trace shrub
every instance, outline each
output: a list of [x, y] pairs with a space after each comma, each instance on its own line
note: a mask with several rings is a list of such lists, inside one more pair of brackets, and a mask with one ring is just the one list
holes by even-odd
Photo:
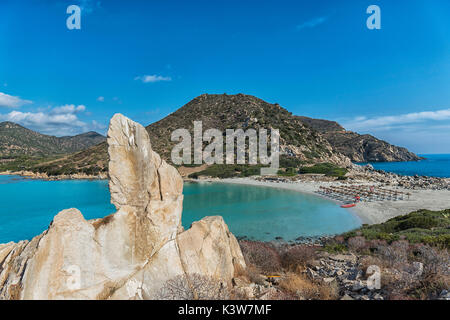
[[316, 253], [316, 248], [311, 246], [303, 245], [296, 245], [296, 246], [289, 248], [283, 253], [281, 257], [282, 261], [282, 264], [284, 268], [292, 270], [296, 270], [298, 266], [304, 266], [315, 257]]
[[344, 244], [332, 242], [331, 242], [324, 244], [323, 250], [328, 251], [326, 252], [335, 254], [338, 253], [342, 253], [348, 251], [348, 249], [346, 245]]
[[417, 217], [412, 217], [403, 221], [400, 221], [396, 227], [395, 226], [395, 231], [399, 231], [408, 229], [419, 228], [426, 229], [430, 229], [439, 225], [439, 222], [435, 219], [429, 216], [415, 216]]
[[156, 295], [156, 299], [163, 300], [224, 300], [229, 298], [229, 293], [226, 284], [225, 284], [210, 277], [203, 276], [198, 274], [191, 274], [189, 275], [180, 275], [165, 282], [161, 289]]
[[349, 239], [348, 240], [348, 244], [349, 248], [358, 251], [360, 251], [366, 248], [366, 241], [364, 237], [360, 236], [356, 236]]
[[281, 271], [281, 261], [279, 253], [271, 245], [261, 242], [244, 240], [239, 242], [246, 262], [254, 265], [261, 269], [261, 271], [268, 273]]
[[366, 225], [359, 229], [343, 234], [346, 239], [353, 237], [359, 233], [367, 239], [370, 240], [376, 239], [385, 240], [390, 243], [401, 239], [405, 239], [411, 243], [423, 243], [442, 248], [450, 249], [450, 210], [436, 211], [420, 210], [406, 215], [393, 218], [383, 223], [368, 226]]
[[341, 177], [345, 176], [347, 174], [348, 170], [344, 168], [341, 168], [336, 165], [329, 163], [320, 163], [309, 167], [303, 167], [300, 169], [300, 173], [308, 173], [325, 174], [326, 176]]
[[278, 170], [277, 174], [280, 176], [296, 176], [297, 174], [297, 170], [294, 168], [290, 167], [283, 170]]
[[289, 156], [281, 155], [279, 161], [279, 163], [280, 167], [284, 168], [288, 168], [290, 167], [295, 168], [299, 168], [303, 163], [303, 161], [295, 157]]
[[189, 175], [189, 178], [193, 178], [196, 179], [200, 176], [205, 176], [222, 178], [242, 177], [246, 177], [254, 175], [259, 175], [262, 165], [247, 165], [229, 164], [231, 165], [223, 164], [215, 164], [210, 166], [204, 170]]
[[408, 253], [409, 245], [407, 241], [396, 241], [390, 245], [384, 246], [378, 246], [378, 252], [387, 263], [388, 265], [393, 267], [396, 266], [400, 266], [403, 264], [407, 263], [408, 259]]
[[199, 176], [198, 173], [193, 173], [187, 176], [189, 177], [187, 178], [198, 179]]

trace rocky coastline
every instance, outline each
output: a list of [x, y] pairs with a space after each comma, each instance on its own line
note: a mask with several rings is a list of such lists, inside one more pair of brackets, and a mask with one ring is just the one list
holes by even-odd
[[0, 173], [0, 175], [14, 175], [23, 177], [29, 179], [35, 179], [51, 181], [68, 180], [108, 180], [108, 175], [106, 172], [95, 175], [90, 175], [83, 173], [79, 173], [68, 175], [54, 175], [56, 176], [50, 175], [50, 176], [46, 173], [35, 172], [29, 171], [5, 171]]
[[406, 176], [380, 170], [375, 170], [372, 165], [369, 164], [365, 166], [353, 165], [347, 175], [350, 181], [355, 180], [363, 180], [369, 182], [380, 183], [386, 186], [400, 187], [405, 189], [418, 190], [450, 190], [450, 178], [443, 178], [417, 175], [413, 176]]
[[[233, 278], [245, 271], [246, 266], [239, 244], [220, 216], [207, 217], [193, 223], [187, 231], [181, 225], [183, 180], [176, 169], [168, 164], [152, 149], [149, 136], [144, 127], [117, 113], [111, 120], [108, 132], [109, 172], [109, 184], [112, 204], [116, 207], [117, 212], [101, 219], [85, 220], [81, 212], [74, 208], [64, 210], [57, 214], [46, 231], [30, 240], [0, 244], [0, 299], [11, 300], [110, 299], [114, 300], [181, 299], [185, 297], [202, 298], [204, 291], [193, 286], [196, 282], [211, 284], [221, 298], [225, 288], [231, 287]], [[171, 291], [173, 282], [180, 283], [182, 288], [176, 292]]]
[[[411, 176], [401, 175], [381, 170], [375, 170], [371, 164], [363, 166], [352, 164], [347, 166], [348, 172], [345, 180], [338, 181], [341, 183], [353, 183], [356, 181], [367, 183], [375, 183], [385, 186], [398, 187], [413, 190], [450, 190], [450, 178], [443, 178], [428, 176], [421, 176], [417, 175]], [[49, 175], [45, 173], [29, 171], [8, 171], [0, 172], [0, 175], [16, 175], [32, 179], [40, 179], [52, 181], [63, 180], [104, 180], [108, 179], [108, 172], [101, 172], [96, 175], [90, 175], [83, 173], [79, 173], [67, 175]], [[294, 181], [304, 181], [331, 182], [336, 180], [336, 178], [326, 176], [322, 174], [303, 174], [293, 177], [266, 177], [258, 176], [253, 178], [262, 182], [269, 182], [288, 183]], [[213, 181], [222, 181], [218, 178], [203, 178], [195, 179], [183, 177], [184, 182]]]
[[[289, 243], [278, 237], [270, 243], [261, 243], [242, 238], [238, 240], [230, 231], [221, 217], [207, 217], [194, 223], [187, 231], [181, 225], [182, 192], [183, 180], [175, 168], [169, 165], [152, 150], [149, 137], [143, 127], [120, 115], [116, 115], [111, 121], [108, 137], [110, 159], [108, 176], [71, 175], [51, 177], [24, 171], [3, 173], [16, 174], [35, 179], [82, 179], [109, 178], [111, 200], [118, 210], [115, 214], [100, 219], [86, 220], [77, 209], [64, 210], [56, 216], [46, 231], [29, 241], [0, 244], [0, 299], [130, 299], [134, 300], [155, 299], [299, 299], [382, 300], [409, 297], [401, 295], [405, 288], [423, 286], [423, 278], [417, 271], [444, 266], [449, 253], [436, 251], [428, 246], [407, 245], [403, 241], [389, 245], [385, 242], [364, 240], [359, 236], [349, 239], [347, 243], [335, 236], [301, 237]], [[319, 175], [305, 175], [296, 179], [274, 177], [242, 180], [212, 179], [206, 181], [230, 182], [262, 185], [307, 188], [298, 190], [313, 193], [319, 184], [364, 182], [383, 184], [398, 187], [408, 186], [419, 197], [418, 189], [432, 194], [448, 192], [448, 179], [421, 177], [406, 177], [377, 171], [368, 166], [350, 168], [346, 180], [339, 181]], [[370, 274], [368, 266], [381, 265], [383, 279], [394, 279], [381, 289], [373, 289], [368, 282]], [[450, 299], [448, 290], [440, 288], [418, 297], [446, 300]], [[400, 252], [406, 257], [412, 256], [407, 253], [418, 248], [423, 251], [422, 261], [399, 260]], [[373, 208], [377, 219], [386, 220], [385, 213], [396, 203], [382, 204], [383, 209]], [[179, 284], [182, 290], [174, 295], [170, 288]], [[401, 289], [389, 287], [401, 283]], [[370, 254], [374, 247], [378, 255]], [[444, 268], [438, 275], [446, 275]], [[391, 214], [400, 215], [400, 211]]]

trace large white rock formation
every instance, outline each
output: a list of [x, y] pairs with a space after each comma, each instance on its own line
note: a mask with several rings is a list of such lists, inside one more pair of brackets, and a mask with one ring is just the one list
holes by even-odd
[[225, 284], [230, 283], [236, 272], [246, 267], [239, 245], [221, 217], [207, 217], [195, 223], [185, 232], [181, 225], [183, 181], [175, 168], [169, 165], [152, 150], [149, 137], [144, 127], [117, 113], [111, 120], [108, 135], [110, 161], [109, 168], [111, 199], [118, 211], [105, 218], [87, 221], [77, 209], [70, 209], [59, 212], [45, 232], [29, 241], [0, 245], [0, 299], [151, 299], [157, 297], [165, 282], [177, 277], [195, 274], [215, 279]]

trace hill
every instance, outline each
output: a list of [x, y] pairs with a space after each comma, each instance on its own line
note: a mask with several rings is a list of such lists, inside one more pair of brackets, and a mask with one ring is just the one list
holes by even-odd
[[241, 94], [233, 95], [214, 95], [204, 94], [196, 98], [165, 118], [147, 127], [149, 133], [155, 148], [164, 158], [169, 159], [172, 147], [176, 144], [170, 141], [171, 132], [179, 128], [186, 128], [193, 134], [193, 121], [202, 121], [203, 129], [215, 128], [221, 131], [228, 129], [241, 129], [246, 130], [250, 128], [258, 130], [264, 128], [275, 128], [280, 130], [280, 147], [282, 154], [295, 157], [306, 162], [330, 162], [345, 165], [349, 160], [335, 152], [326, 140], [316, 131], [306, 126], [288, 111], [277, 104], [271, 104], [253, 96]]
[[[176, 143], [171, 141], [171, 135], [174, 130], [182, 128], [188, 129], [193, 137], [193, 121], [202, 121], [203, 131], [213, 127], [222, 131], [226, 129], [246, 129], [276, 128], [280, 130], [280, 146], [282, 157], [299, 161], [305, 164], [324, 163], [329, 163], [342, 167], [350, 165], [351, 161], [396, 161], [415, 160], [419, 158], [405, 149], [393, 146], [388, 143], [367, 135], [362, 136], [346, 130], [336, 122], [296, 116], [276, 103], [272, 104], [253, 96], [241, 94], [234, 95], [220, 94], [203, 94], [161, 120], [146, 127], [151, 139], [152, 147], [161, 157], [170, 162], [171, 150]], [[108, 160], [106, 141], [98, 145], [62, 158], [38, 164], [34, 163], [27, 167], [28, 170], [43, 172], [55, 175], [61, 174], [106, 172]]]
[[402, 147], [392, 145], [385, 141], [376, 138], [370, 134], [361, 135], [352, 131], [348, 131], [337, 122], [319, 119], [314, 119], [306, 117], [298, 117], [302, 122], [321, 133], [323, 137], [327, 140], [334, 149], [348, 157], [355, 162], [383, 162], [406, 161], [416, 161], [422, 158]]
[[33, 131], [13, 122], [2, 122], [0, 125], [0, 158], [5, 159], [11, 159], [25, 156], [38, 157], [43, 157], [73, 153], [87, 148], [102, 142], [105, 140], [105, 137], [95, 132], [89, 132], [74, 136], [57, 137], [46, 135]]
[[[271, 104], [253, 96], [241, 94], [233, 95], [204, 94], [196, 98], [165, 118], [146, 127], [151, 139], [152, 147], [161, 157], [170, 162], [170, 156], [172, 148], [176, 143], [171, 141], [171, 133], [175, 130], [181, 128], [188, 129], [193, 137], [193, 121], [202, 121], [203, 129], [215, 128], [223, 131], [227, 129], [246, 129], [275, 128], [280, 129], [280, 147], [282, 154], [298, 159], [306, 163], [328, 162], [343, 166], [350, 165], [350, 160], [332, 148], [328, 141], [323, 138], [320, 133], [306, 125], [290, 112], [276, 104]], [[105, 142], [97, 146], [74, 154], [59, 160], [43, 165], [35, 166], [32, 170], [56, 174], [80, 172], [91, 172], [106, 171], [107, 155]]]

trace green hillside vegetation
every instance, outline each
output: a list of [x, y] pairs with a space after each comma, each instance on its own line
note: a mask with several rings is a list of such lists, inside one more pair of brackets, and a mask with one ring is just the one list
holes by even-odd
[[302, 160], [328, 159], [332, 156], [333, 150], [327, 141], [316, 131], [306, 126], [290, 112], [277, 104], [271, 104], [253, 96], [241, 94], [234, 95], [220, 94], [202, 94], [163, 119], [147, 127], [154, 148], [165, 160], [170, 159], [170, 153], [176, 142], [171, 141], [171, 134], [175, 129], [184, 128], [193, 134], [193, 121], [202, 121], [204, 131], [211, 128], [215, 128], [221, 131], [228, 129], [241, 129], [245, 130], [252, 129], [258, 130], [264, 128], [275, 128], [280, 130], [280, 145], [289, 146], [303, 150], [295, 156]]
[[[297, 176], [299, 174], [323, 174], [330, 177], [335, 177], [339, 179], [345, 179], [345, 175], [349, 171], [346, 169], [330, 163], [321, 163], [310, 166], [309, 161], [303, 161], [297, 158], [282, 155], [279, 162], [280, 168], [277, 173], [278, 176], [287, 177]], [[237, 165], [215, 164], [210, 166], [206, 169], [192, 174], [188, 177], [196, 179], [201, 176], [208, 177], [226, 178], [239, 177], [247, 177], [257, 175], [259, 176], [262, 165]]]
[[9, 171], [20, 171], [24, 170], [27, 171], [44, 162], [53, 161], [60, 158], [56, 156], [42, 157], [34, 157], [22, 155], [16, 158], [6, 159], [0, 159], [0, 172]]
[[450, 209], [441, 211], [419, 210], [406, 215], [393, 218], [381, 224], [369, 225], [365, 225], [361, 228], [344, 234], [345, 239], [359, 235], [363, 236], [369, 240], [378, 239], [390, 242], [404, 239], [412, 243], [421, 243], [443, 247], [450, 249]]
[[215, 164], [210, 166], [206, 169], [202, 171], [190, 174], [188, 177], [194, 179], [196, 179], [201, 176], [210, 177], [224, 178], [243, 177], [247, 177], [261, 174], [260, 173], [260, 169], [264, 166], [260, 165], [233, 165], [219, 164]]
[[107, 146], [105, 142], [87, 149], [49, 162], [40, 162], [32, 167], [30, 170], [42, 173], [46, 173], [50, 176], [55, 176], [65, 174], [65, 175], [69, 174], [84, 173], [90, 175], [96, 175], [100, 173], [106, 173], [107, 171], [109, 159], [107, 155]]
[[89, 132], [74, 136], [56, 137], [39, 133], [28, 129], [15, 123], [9, 122], [2, 122], [0, 125], [0, 159], [19, 159], [24, 156], [28, 157], [45, 158], [49, 156], [68, 154], [83, 150], [89, 147], [105, 141], [105, 137], [95, 132]]
[[278, 170], [277, 174], [280, 176], [289, 177], [295, 176], [298, 175], [298, 171], [297, 169], [292, 167], [287, 167], [289, 168], [285, 168]]
[[327, 176], [342, 178], [344, 178], [348, 171], [346, 168], [342, 168], [334, 164], [330, 163], [319, 163], [312, 166], [304, 166], [300, 169], [300, 173], [305, 174], [324, 174]]

